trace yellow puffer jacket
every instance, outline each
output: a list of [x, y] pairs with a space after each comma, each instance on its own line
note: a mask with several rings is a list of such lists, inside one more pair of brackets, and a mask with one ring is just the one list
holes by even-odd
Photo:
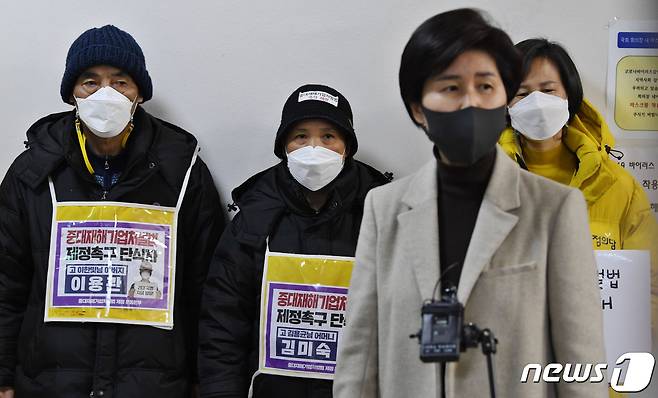
[[[569, 185], [581, 190], [588, 204], [590, 225], [594, 250], [632, 249], [651, 250], [651, 278], [653, 335], [654, 345], [658, 344], [658, 224], [651, 210], [647, 196], [642, 187], [631, 174], [609, 158], [606, 148], [613, 148], [614, 138], [600, 113], [585, 99], [580, 109], [568, 126], [563, 139], [565, 146], [577, 156], [579, 163], [578, 168]], [[518, 134], [511, 129], [506, 129], [498, 142], [508, 155], [524, 166]]]

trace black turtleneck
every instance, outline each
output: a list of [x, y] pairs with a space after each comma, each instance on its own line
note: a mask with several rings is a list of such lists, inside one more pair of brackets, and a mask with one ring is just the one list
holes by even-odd
[[453, 286], [457, 287], [462, 270], [464, 261], [474, 228], [483, 197], [491, 176], [496, 156], [495, 149], [470, 166], [464, 167], [445, 165], [439, 158], [435, 147], [434, 151], [437, 161], [439, 242], [441, 274], [445, 273], [442, 278], [442, 288]]

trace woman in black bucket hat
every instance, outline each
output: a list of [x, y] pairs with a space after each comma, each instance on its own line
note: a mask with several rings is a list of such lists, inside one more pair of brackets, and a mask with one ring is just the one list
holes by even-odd
[[[285, 103], [275, 141], [274, 152], [281, 160], [278, 164], [253, 176], [233, 191], [232, 196], [240, 210], [225, 231], [217, 248], [205, 286], [200, 327], [200, 352], [199, 356], [201, 397], [244, 397], [249, 393], [255, 397], [331, 397], [333, 371], [337, 347], [335, 337], [344, 324], [344, 295], [335, 292], [337, 288], [315, 283], [349, 262], [355, 251], [366, 193], [372, 188], [387, 183], [387, 178], [373, 168], [354, 159], [357, 147], [351, 108], [346, 98], [333, 88], [321, 85], [304, 85], [293, 92]], [[275, 254], [294, 262], [292, 273], [305, 280], [290, 281], [270, 299], [269, 287], [275, 284], [263, 271], [275, 269], [271, 259]], [[313, 261], [320, 261], [325, 267], [313, 268]]]

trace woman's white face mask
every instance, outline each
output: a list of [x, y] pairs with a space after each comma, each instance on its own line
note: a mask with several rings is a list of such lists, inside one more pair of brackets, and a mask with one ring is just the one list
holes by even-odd
[[306, 146], [295, 150], [287, 154], [287, 166], [292, 176], [303, 186], [312, 191], [316, 191], [324, 187], [336, 178], [343, 168], [344, 162], [344, 158], [341, 154], [321, 146]]
[[113, 88], [107, 86], [101, 88], [86, 98], [75, 98], [78, 116], [89, 130], [97, 136], [103, 138], [111, 138], [120, 134], [132, 119], [134, 106], [135, 103], [130, 101], [128, 98]]
[[550, 138], [559, 132], [563, 126], [565, 126], [569, 119], [568, 101], [560, 97], [538, 91], [534, 91], [509, 108], [509, 111], [512, 127], [525, 137], [534, 140], [545, 140]]

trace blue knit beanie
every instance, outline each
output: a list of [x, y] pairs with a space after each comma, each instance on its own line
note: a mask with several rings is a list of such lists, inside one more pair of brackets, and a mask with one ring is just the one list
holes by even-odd
[[65, 69], [61, 84], [60, 93], [64, 102], [69, 103], [74, 86], [79, 75], [88, 68], [98, 65], [109, 65], [119, 68], [129, 74], [138, 86], [140, 95], [145, 102], [152, 97], [152, 84], [151, 79], [146, 68], [144, 55], [140, 47], [131, 35], [111, 25], [107, 25], [100, 28], [92, 28], [80, 35], [73, 43], [68, 52]]

